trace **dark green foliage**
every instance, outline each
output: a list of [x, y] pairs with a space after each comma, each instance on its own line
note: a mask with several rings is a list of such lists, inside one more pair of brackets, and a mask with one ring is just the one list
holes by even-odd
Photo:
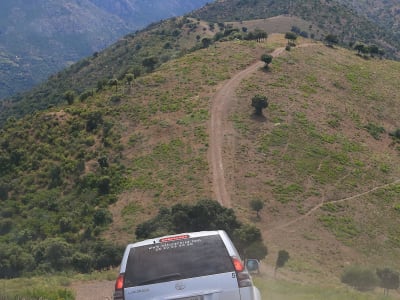
[[209, 38], [204, 38], [201, 40], [202, 48], [207, 48], [212, 44], [212, 40]]
[[118, 80], [114, 78], [115, 79], [110, 79], [108, 83], [110, 86], [114, 86], [115, 88], [116, 93], [118, 90]]
[[295, 41], [297, 38], [298, 37], [296, 33], [292, 32], [287, 32], [285, 35], [285, 37], [288, 41], [287, 45], [290, 46], [296, 46]]
[[155, 67], [158, 62], [158, 59], [155, 57], [150, 57], [143, 59], [142, 64], [145, 68], [146, 67], [148, 72], [149, 72], [153, 71]]
[[237, 219], [232, 209], [222, 207], [218, 202], [211, 200], [201, 200], [193, 205], [177, 204], [171, 207], [171, 209], [165, 208], [161, 208], [157, 216], [137, 226], [135, 233], [138, 239], [144, 239], [159, 236], [177, 233], [207, 230], [225, 230], [233, 240], [238, 250], [244, 257], [248, 257], [262, 259], [267, 255], [267, 249], [263, 243], [261, 233], [259, 229], [251, 225], [243, 225]]
[[182, 232], [208, 230], [216, 230], [220, 229], [232, 233], [237, 228], [239, 228], [240, 224], [237, 220], [233, 210], [222, 207], [218, 202], [211, 200], [200, 200], [197, 204], [193, 205], [177, 204], [172, 206], [170, 210], [165, 208], [161, 209], [157, 217], [139, 225], [136, 230], [136, 236], [140, 239], [147, 238], [158, 235], [162, 230], [167, 234]]
[[331, 47], [335, 44], [338, 44], [339, 43], [339, 39], [338, 39], [337, 35], [331, 34], [327, 34], [329, 35], [326, 35], [324, 39], [327, 45]]
[[398, 129], [397, 129], [393, 132], [390, 133], [390, 137], [391, 136], [396, 140], [400, 140], [400, 128]]
[[255, 114], [258, 115], [262, 115], [262, 109], [269, 107], [268, 106], [268, 100], [266, 96], [257, 94], [252, 98], [252, 102], [251, 106], [255, 108]]
[[400, 284], [399, 273], [388, 268], [383, 268], [385, 269], [377, 269], [376, 273], [378, 277], [380, 280], [380, 286], [384, 289], [384, 293], [387, 297], [389, 294], [389, 290], [391, 289], [395, 290], [399, 288]]
[[250, 202], [250, 206], [252, 210], [256, 211], [258, 219], [260, 217], [259, 214], [259, 212], [263, 209], [264, 205], [264, 202], [260, 199], [252, 199]]
[[244, 38], [247, 40], [258, 40], [265, 39], [269, 36], [268, 35], [265, 31], [258, 29], [254, 29], [256, 30], [247, 33]]
[[354, 48], [358, 53], [358, 55], [368, 53], [368, 49], [365, 45], [361, 43], [357, 43], [354, 47]]
[[70, 90], [64, 93], [64, 97], [67, 102], [69, 105], [73, 104], [75, 97], [75, 92]]
[[244, 224], [235, 230], [232, 237], [234, 243], [238, 250], [244, 258], [253, 258], [261, 260], [265, 258], [268, 253], [267, 247], [261, 243], [262, 241], [261, 231], [256, 227], [248, 224]]
[[112, 222], [112, 216], [110, 212], [106, 209], [99, 209], [95, 211], [93, 218], [94, 224], [100, 226], [104, 226]]
[[[69, 105], [62, 112], [31, 115], [27, 120], [16, 121], [11, 119], [2, 130], [0, 137], [0, 159], [4, 164], [0, 165], [0, 230], [1, 236], [0, 245], [1, 277], [16, 277], [32, 271], [39, 273], [63, 270], [76, 270], [80, 271], [118, 264], [113, 261], [115, 257], [119, 257], [121, 253], [113, 253], [111, 258], [101, 250], [98, 236], [113, 220], [107, 208], [109, 204], [115, 201], [117, 195], [126, 181], [123, 169], [118, 161], [120, 145], [117, 129], [105, 113], [106, 108], [98, 106], [95, 112], [81, 106]], [[85, 166], [90, 160], [91, 170], [85, 172]], [[110, 253], [115, 246], [106, 246]], [[93, 261], [89, 261], [87, 256], [81, 254], [92, 256]]]
[[351, 286], [356, 289], [360, 291], [366, 291], [373, 290], [380, 283], [375, 272], [369, 269], [358, 266], [352, 266], [346, 269], [345, 269], [341, 277], [341, 281], [346, 284]]
[[278, 268], [283, 268], [286, 263], [289, 259], [290, 258], [289, 253], [285, 250], [280, 250], [278, 253], [278, 255], [275, 266], [275, 275], [276, 273]]
[[385, 129], [382, 127], [372, 123], [369, 123], [363, 127], [377, 140], [381, 139], [380, 138], [380, 135], [385, 132]]
[[32, 271], [35, 267], [35, 261], [32, 255], [27, 251], [18, 245], [14, 243], [10, 243], [6, 244], [4, 243], [0, 243], [0, 278], [7, 278], [20, 276], [24, 272], [28, 271]]
[[262, 60], [265, 64], [265, 68], [268, 68], [269, 64], [271, 63], [273, 58], [272, 55], [268, 54], [263, 54], [261, 57], [261, 62]]

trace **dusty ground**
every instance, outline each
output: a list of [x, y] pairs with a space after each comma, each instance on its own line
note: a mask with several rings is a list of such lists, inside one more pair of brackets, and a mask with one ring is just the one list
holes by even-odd
[[85, 282], [75, 283], [71, 286], [76, 295], [76, 300], [111, 300], [113, 294], [115, 281], [94, 281], [92, 282]]

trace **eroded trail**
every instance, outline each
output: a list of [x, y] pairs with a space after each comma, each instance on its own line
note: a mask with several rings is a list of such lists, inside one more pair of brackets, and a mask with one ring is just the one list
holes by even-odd
[[[260, 68], [264, 66], [264, 62], [258, 61], [236, 74], [221, 87], [214, 96], [212, 100], [210, 127], [210, 135], [209, 164], [212, 168], [212, 179], [214, 195], [215, 199], [222, 205], [226, 207], [231, 207], [230, 193], [227, 190], [226, 178], [224, 170], [223, 159], [222, 155], [223, 151], [223, 146], [226, 139], [225, 137], [226, 133], [232, 131], [231, 125], [228, 121], [229, 109], [236, 98], [236, 90], [242, 80], [249, 76]], [[281, 54], [284, 50], [284, 48], [277, 48], [271, 55], [275, 57]]]

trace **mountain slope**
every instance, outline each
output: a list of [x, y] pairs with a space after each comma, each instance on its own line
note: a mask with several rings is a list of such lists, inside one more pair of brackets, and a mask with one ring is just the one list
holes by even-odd
[[20, 0], [14, 1], [1, 1], [0, 11], [0, 99], [28, 89], [46, 79], [49, 75], [94, 52], [102, 49], [114, 42], [122, 36], [160, 19], [183, 14], [204, 4], [204, 0], [166, 1], [139, 1], [129, 0], [103, 1], [75, 0], [61, 1], [42, 0], [29, 3]]
[[[216, 34], [207, 29], [209, 25], [183, 17], [179, 17], [152, 24], [142, 31], [126, 36], [113, 45], [101, 52], [88, 57], [52, 76], [47, 81], [28, 92], [3, 101], [0, 111], [0, 125], [10, 116], [19, 117], [37, 110], [41, 110], [53, 105], [65, 103], [64, 93], [69, 90], [73, 90], [77, 97], [83, 96], [94, 89], [100, 89], [112, 79], [122, 80], [128, 72], [136, 77], [151, 71], [170, 59], [178, 57], [201, 45], [197, 38], [211, 37]], [[143, 65], [146, 59], [150, 59], [155, 62], [150, 66]]]
[[367, 17], [383, 27], [393, 32], [397, 39], [400, 39], [400, 5], [398, 1], [394, 0], [366, 0], [362, 1], [350, 0], [340, 0], [340, 2], [346, 4], [355, 9], [358, 13]]
[[[310, 28], [306, 30], [310, 34], [336, 34], [343, 46], [360, 41], [370, 44], [376, 44], [384, 48], [390, 56], [399, 58], [400, 41], [392, 31], [391, 29], [382, 27], [378, 24], [385, 22], [395, 22], [394, 13], [388, 21], [381, 17], [381, 23], [376, 23], [364, 16], [366, 14], [367, 8], [373, 4], [359, 5], [361, 14], [357, 14], [355, 9], [352, 8], [346, 0], [338, 1], [331, 1], [319, 0], [315, 1], [293, 0], [272, 1], [268, 0], [239, 0], [225, 1], [221, 0], [207, 5], [200, 9], [192, 13], [192, 16], [201, 18], [212, 22], [233, 21], [242, 21], [246, 20], [267, 18], [279, 15], [293, 15], [303, 19], [311, 23], [315, 28]], [[393, 7], [389, 4], [387, 8], [391, 7], [395, 11], [396, 7], [393, 3]]]
[[[48, 81], [29, 92], [3, 101], [0, 111], [0, 125], [10, 116], [19, 116], [54, 105], [64, 102], [63, 94], [69, 90], [74, 90], [76, 94], [80, 95], [88, 89], [92, 89], [102, 85], [113, 77], [120, 79], [127, 73], [143, 73], [147, 71], [142, 62], [148, 58], [157, 60], [155, 67], [171, 58], [184, 54], [193, 47], [200, 44], [200, 40], [205, 37], [211, 38], [215, 35], [223, 33], [225, 28], [215, 26], [214, 22], [231, 21], [226, 23], [239, 28], [244, 27], [253, 30], [259, 26], [268, 32], [284, 32], [290, 30], [291, 26], [300, 27], [303, 32], [316, 39], [321, 39], [328, 33], [337, 33], [342, 44], [346, 44], [362, 41], [369, 45], [375, 43], [385, 50], [388, 56], [395, 55], [399, 40], [395, 39], [390, 32], [381, 29], [366, 19], [354, 13], [354, 10], [335, 1], [268, 1], [244, 1], [235, 0], [231, 1], [219, 1], [209, 4], [191, 15], [204, 19], [212, 23], [185, 18], [174, 18], [151, 26], [147, 29], [127, 36], [105, 51], [84, 59], [67, 69], [51, 77]], [[96, 5], [102, 5], [108, 9], [123, 16], [123, 11], [133, 11], [136, 7], [130, 2], [115, 2], [113, 7], [107, 2], [95, 1]], [[274, 17], [270, 19], [263, 19], [270, 16], [275, 16], [289, 13], [297, 16]], [[263, 25], [254, 20], [244, 21], [253, 18], [260, 18], [265, 21]], [[153, 39], [147, 38], [150, 33]]]
[[[400, 160], [399, 145], [387, 135], [399, 127], [399, 87], [396, 83], [400, 66], [398, 62], [372, 59], [366, 60], [349, 51], [306, 41], [307, 46], [295, 48], [274, 59], [268, 72], [259, 68], [235, 89], [226, 119], [230, 128], [224, 127], [222, 156], [226, 182], [233, 208], [242, 221], [254, 223], [261, 228], [272, 258], [280, 248], [288, 250], [291, 257], [289, 267], [293, 277], [339, 277], [346, 262], [399, 268], [398, 231]], [[131, 85], [107, 86], [83, 101], [27, 116], [20, 120], [9, 120], [0, 136], [1, 154], [1, 249], [8, 248], [22, 252], [27, 262], [43, 264], [39, 256], [28, 256], [52, 242], [54, 237], [79, 258], [88, 242], [94, 243], [100, 237], [122, 244], [132, 240], [135, 225], [155, 215], [160, 207], [181, 203], [190, 203], [203, 198], [213, 198], [211, 165], [208, 160], [211, 100], [227, 80], [259, 59], [260, 54], [286, 45], [285, 37], [271, 35], [266, 42], [238, 41], [223, 42], [167, 62], [158, 71], [135, 79]], [[259, 93], [267, 95], [270, 103], [264, 118], [254, 117], [250, 98]], [[249, 206], [250, 199], [264, 199], [265, 206], [259, 221]]]

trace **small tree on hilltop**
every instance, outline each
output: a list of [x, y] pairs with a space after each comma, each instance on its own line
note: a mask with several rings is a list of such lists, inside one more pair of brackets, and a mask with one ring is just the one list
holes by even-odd
[[252, 209], [252, 210], [256, 211], [257, 215], [257, 218], [260, 218], [259, 213], [263, 208], [264, 206], [264, 202], [262, 200], [258, 199], [254, 199], [250, 201], [250, 205]]
[[334, 44], [338, 44], [339, 42], [339, 40], [337, 36], [332, 34], [328, 34], [325, 38], [326, 45], [330, 47], [333, 47]]
[[297, 38], [297, 34], [293, 32], [287, 32], [285, 35], [285, 39], [289, 40], [288, 41], [288, 45], [293, 46], [295, 46], [295, 41]]
[[358, 55], [361, 55], [361, 53], [365, 53], [366, 51], [366, 47], [365, 45], [361, 43], [357, 43], [354, 47], [354, 48], [357, 52]]
[[272, 55], [268, 54], [263, 54], [261, 57], [261, 62], [262, 60], [265, 64], [265, 69], [268, 69], [269, 65], [272, 61], [273, 58]]
[[251, 104], [255, 109], [255, 114], [261, 116], [262, 114], [262, 109], [267, 108], [268, 106], [268, 101], [267, 97], [263, 95], [257, 94], [252, 99], [252, 104]]

